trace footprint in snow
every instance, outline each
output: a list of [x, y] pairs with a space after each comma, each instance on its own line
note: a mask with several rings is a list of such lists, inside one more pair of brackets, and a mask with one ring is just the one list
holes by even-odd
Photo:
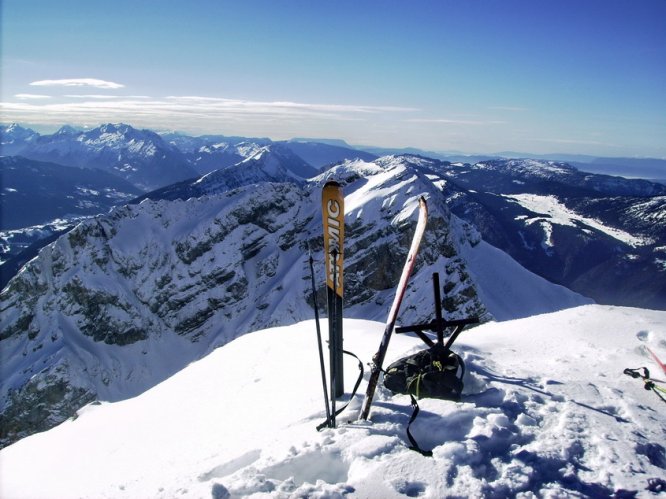
[[402, 480], [397, 480], [392, 484], [394, 489], [399, 493], [407, 496], [408, 497], [419, 497], [425, 493], [426, 487], [424, 483], [416, 481], [417, 482], [413, 482]]
[[649, 331], [641, 330], [636, 335], [637, 339], [642, 342], [647, 342], [650, 338], [651, 334]]
[[224, 477], [252, 464], [259, 459], [261, 452], [258, 448], [247, 452], [240, 456], [232, 460], [219, 465], [205, 473], [201, 474], [198, 478], [199, 481], [204, 482], [216, 478]]

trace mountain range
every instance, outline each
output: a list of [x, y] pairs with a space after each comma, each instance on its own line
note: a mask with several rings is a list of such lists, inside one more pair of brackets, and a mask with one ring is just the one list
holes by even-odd
[[[26, 135], [25, 129], [15, 126], [6, 127], [2, 132], [2, 154], [20, 155], [30, 159], [56, 163], [66, 166], [86, 168], [105, 171], [125, 179], [144, 191], [153, 189], [169, 183], [197, 176], [197, 172], [188, 163], [182, 152], [174, 146], [168, 143], [158, 134], [149, 130], [138, 130], [126, 124], [106, 124], [88, 131], [80, 131], [68, 126], [63, 126], [55, 134], [40, 136]], [[5, 151], [6, 144], [10, 144], [9, 151]]]
[[[239, 140], [215, 135], [204, 139], [174, 134], [162, 136], [125, 125], [105, 125], [85, 133], [65, 127], [52, 136], [36, 136], [15, 127], [3, 133], [3, 143], [24, 156], [1, 159], [27, 177], [2, 195], [28, 196], [44, 186], [43, 171], [68, 172], [74, 167], [35, 160], [40, 154], [101, 170], [120, 176], [138, 191], [130, 192], [94, 209], [100, 214], [73, 222], [10, 280], [0, 296], [0, 442], [4, 445], [70, 418], [84, 405], [99, 400], [115, 401], [138, 395], [220, 346], [256, 329], [293, 323], [312, 317], [314, 298], [324, 304], [324, 287], [310, 291], [306, 254], [311, 251], [318, 263], [316, 281], [323, 283], [320, 190], [326, 180], [336, 179], [345, 191], [345, 317], [384, 320], [410, 241], [417, 198], [426, 196], [430, 209], [428, 228], [401, 319], [406, 323], [428, 321], [433, 311], [431, 277], [434, 271], [442, 275], [444, 311], [450, 319], [475, 315], [485, 321], [515, 319], [593, 302], [666, 309], [666, 186], [657, 183], [586, 173], [564, 162], [528, 159], [494, 159], [471, 164], [411, 155], [375, 157], [338, 144]], [[92, 192], [119, 192], [73, 182], [59, 192], [76, 206]], [[165, 174], [180, 177], [145, 193], [160, 171], [160, 156], [165, 162]], [[99, 175], [100, 184], [111, 185], [111, 178]], [[135, 165], [124, 173], [119, 163]]]
[[[484, 243], [475, 229], [451, 214], [442, 191], [446, 179], [433, 173], [420, 157], [385, 157], [370, 163], [360, 160], [346, 161], [305, 182], [298, 174], [303, 163], [268, 149], [238, 168], [211, 173], [192, 183], [114, 209], [108, 214], [85, 221], [41, 251], [2, 291], [0, 306], [2, 427], [4, 444], [70, 417], [83, 405], [94, 400], [117, 400], [137, 395], [217, 347], [258, 328], [287, 324], [311, 317], [313, 296], [307, 284], [307, 248], [323, 263], [321, 239], [320, 187], [331, 178], [345, 186], [346, 202], [345, 316], [380, 320], [385, 316], [408, 248], [418, 198], [424, 194], [430, 202], [429, 224], [414, 281], [402, 319], [421, 323], [429, 318], [432, 307], [431, 275], [435, 271], [443, 273], [444, 307], [450, 317], [505, 318], [550, 311], [590, 301], [534, 275]], [[512, 273], [516, 288], [496, 293], [495, 279], [485, 266]], [[317, 298], [323, 304], [324, 290], [320, 285]], [[321, 264], [316, 281], [323, 283]], [[478, 294], [492, 297], [483, 304]]]
[[[274, 149], [281, 148], [281, 154], [299, 154], [301, 175], [313, 176], [319, 167], [347, 159], [376, 157], [347, 146], [297, 141], [274, 142], [266, 138], [252, 138], [209, 135], [194, 137], [175, 132], [157, 134], [149, 130], [140, 130], [125, 124], [107, 124], [84, 132], [65, 125], [54, 134], [44, 135], [15, 124], [0, 127], [0, 155], [5, 157], [0, 164], [3, 187], [3, 207], [0, 228], [0, 286], [4, 287], [8, 281], [39, 247], [39, 241], [46, 241], [55, 234], [70, 229], [83, 217], [107, 211], [113, 204], [126, 202], [128, 198], [188, 179], [194, 181], [201, 175], [235, 165], [261, 152], [262, 148], [271, 145]], [[27, 199], [35, 200], [28, 206], [15, 207], [15, 203]], [[51, 175], [57, 172], [60, 180], [55, 182]], [[98, 196], [92, 193], [109, 193]], [[19, 254], [28, 250], [27, 256]], [[117, 194], [115, 201], [112, 192]]]
[[[666, 264], [664, 210], [665, 185], [649, 181], [589, 173], [564, 162], [539, 159], [487, 159], [473, 163], [430, 159], [433, 167], [450, 181], [448, 192], [450, 206], [456, 215], [471, 223], [480, 231], [482, 238], [506, 252], [528, 269], [554, 282], [571, 288], [602, 303], [647, 307], [661, 309], [666, 301], [664, 286], [654, 275], [661, 275]], [[174, 131], [160, 135], [123, 124], [107, 124], [83, 133], [65, 125], [54, 135], [43, 136], [15, 124], [1, 129], [3, 152], [21, 153], [30, 157], [47, 154], [55, 162], [68, 150], [70, 163], [94, 165], [93, 158], [103, 155], [129, 159], [133, 165], [144, 165], [147, 151], [168, 150], [187, 168], [178, 174], [187, 179], [174, 183], [162, 174], [160, 161], [142, 171], [156, 188], [136, 199], [179, 197], [232, 186], [236, 183], [273, 180], [266, 167], [257, 166], [268, 149], [280, 158], [275, 164], [288, 163], [296, 178], [305, 179], [330, 166], [352, 158], [372, 162], [377, 156], [353, 148], [342, 141], [309, 142], [304, 139], [276, 142], [266, 138], [253, 139], [215, 135], [192, 137]], [[145, 181], [117, 187], [108, 175], [87, 175], [100, 181], [93, 187], [78, 182], [76, 170], [62, 169], [62, 176], [73, 179], [74, 184], [66, 189], [51, 180], [45, 190], [43, 173], [37, 174], [36, 163], [14, 158], [13, 164], [31, 166], [12, 169], [11, 174], [3, 175], [5, 209], [0, 229], [1, 257], [7, 264], [0, 266], [0, 283], [3, 287], [48, 237], [72, 227], [83, 216], [107, 211], [114, 201], [125, 203], [132, 192], [145, 191]], [[31, 198], [38, 201], [27, 209], [14, 209], [11, 200]], [[26, 217], [40, 206], [47, 207], [41, 218], [28, 222]], [[62, 199], [51, 209], [41, 201], [47, 189], [49, 200]], [[90, 199], [93, 192], [118, 193], [117, 201], [111, 195]], [[23, 176], [19, 189], [11, 182], [19, 170]], [[572, 156], [571, 160], [593, 162], [589, 157]], [[122, 169], [117, 162], [111, 170], [116, 174]], [[174, 162], [164, 158], [167, 171]]]

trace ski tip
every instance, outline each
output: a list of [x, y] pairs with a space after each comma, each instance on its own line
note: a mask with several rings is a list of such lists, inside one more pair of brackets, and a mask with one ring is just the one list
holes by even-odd
[[324, 187], [340, 187], [341, 185], [340, 183], [334, 180], [328, 180], [324, 185]]

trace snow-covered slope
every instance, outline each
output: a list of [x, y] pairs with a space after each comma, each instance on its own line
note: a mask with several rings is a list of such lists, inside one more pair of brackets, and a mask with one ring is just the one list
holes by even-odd
[[[583, 303], [592, 303], [592, 300], [584, 298], [564, 287], [554, 284], [524, 268], [506, 253], [481, 240], [477, 247], [466, 244], [461, 245], [461, 255], [465, 262], [466, 268], [478, 288], [480, 300], [496, 320], [506, 320], [531, 316], [577, 306]], [[521, 312], [516, 312], [519, 306]]]
[[523, 266], [549, 280], [563, 285], [600, 302], [666, 310], [666, 189], [663, 185], [648, 181], [584, 173], [565, 163], [523, 159], [487, 161], [472, 165], [442, 163], [435, 168], [449, 179], [448, 199], [452, 212], [477, 227], [484, 240], [508, 253]]
[[[421, 413], [411, 429], [420, 445], [434, 451], [431, 459], [409, 450], [405, 429], [411, 410], [408, 397], [379, 388], [369, 423], [355, 422], [362, 398], [358, 395], [340, 419], [340, 427], [316, 432], [315, 427], [323, 418], [323, 402], [313, 321], [247, 335], [221, 348], [140, 396], [120, 402], [86, 406], [77, 417], [47, 432], [29, 437], [0, 451], [0, 494], [3, 498], [146, 497], [339, 497], [362, 498], [425, 497], [653, 497], [666, 491], [666, 416], [663, 403], [638, 380], [624, 375], [622, 369], [648, 366], [657, 378], [658, 366], [647, 356], [645, 345], [666, 358], [666, 312], [591, 305], [515, 321], [486, 324], [463, 332], [454, 349], [464, 357], [467, 367], [462, 402], [421, 399]], [[367, 362], [376, 349], [383, 326], [374, 322], [345, 320], [346, 346]], [[390, 345], [387, 362], [423, 347], [419, 340], [397, 334]], [[355, 363], [348, 364], [346, 390], [353, 385]]]
[[203, 145], [194, 151], [184, 154], [189, 162], [196, 170], [199, 174], [203, 175], [219, 169], [234, 165], [257, 154], [261, 148], [267, 146], [249, 142], [242, 142], [237, 144], [225, 142], [217, 142]]
[[[522, 316], [526, 311], [523, 302], [530, 303], [529, 313], [557, 310], [587, 300], [541, 281], [525, 271], [514, 271], [507, 285], [515, 291], [494, 297], [486, 308], [478, 294], [494, 295], [494, 287], [481, 292], [479, 287], [495, 281], [482, 270], [468, 271], [462, 252], [473, 255], [482, 250], [479, 235], [468, 225], [451, 216], [442, 193], [447, 181], [425, 169], [426, 159], [391, 157], [368, 163], [350, 160], [307, 182], [285, 175], [290, 182], [253, 184], [255, 174], [277, 163], [260, 159], [253, 165], [239, 165], [234, 185], [228, 176], [221, 191], [214, 172], [200, 180], [205, 189], [194, 192], [188, 183], [162, 199], [148, 199], [85, 222], [42, 251], [2, 292], [0, 306], [0, 387], [4, 443], [50, 427], [68, 417], [89, 400], [118, 400], [139, 394], [215, 348], [243, 334], [265, 327], [288, 324], [312, 317], [306, 254], [309, 246], [322, 263], [320, 188], [327, 179], [335, 178], [344, 185], [346, 200], [345, 317], [385, 320], [413, 231], [417, 199], [423, 194], [429, 201], [430, 217], [403, 319], [412, 323], [430, 320], [433, 308], [431, 276], [436, 271], [441, 274], [444, 307], [453, 318], [477, 315], [489, 319], [495, 311], [501, 319]], [[317, 264], [318, 282], [323, 283], [323, 267]], [[323, 285], [319, 290], [319, 304], [325, 303]], [[547, 297], [535, 308], [533, 296]], [[488, 260], [486, 268], [497, 267]]]
[[583, 172], [567, 163], [526, 158], [524, 159], [499, 159], [480, 162], [473, 165], [461, 165], [456, 168], [455, 177], [462, 182], [484, 188], [489, 191], [500, 192], [513, 192], [520, 193], [523, 185], [539, 186], [545, 190], [551, 190], [559, 186], [575, 187], [579, 189], [597, 192], [601, 194], [613, 196], [653, 196], [666, 194], [666, 186], [645, 180], [639, 179], [627, 179], [620, 177]]
[[201, 175], [233, 165], [256, 154], [261, 148], [274, 143], [269, 138], [252, 138], [216, 135], [207, 135], [195, 137], [175, 132], [161, 133], [164, 140], [178, 148], [183, 154], [190, 165]]
[[223, 192], [239, 187], [266, 182], [283, 182], [303, 184], [305, 180], [314, 177], [319, 172], [282, 144], [271, 144], [261, 147], [255, 145], [247, 152], [250, 156], [232, 165], [226, 166], [210, 172], [196, 179], [180, 182], [151, 192], [137, 199], [138, 202], [144, 199], [165, 200], [185, 199]]

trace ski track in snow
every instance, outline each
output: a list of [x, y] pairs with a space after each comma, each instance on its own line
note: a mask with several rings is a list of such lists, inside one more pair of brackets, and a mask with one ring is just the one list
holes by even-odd
[[[434, 450], [430, 459], [408, 449], [405, 428], [411, 412], [408, 396], [394, 395], [379, 385], [369, 422], [354, 422], [363, 398], [357, 395], [335, 429], [314, 430], [324, 415], [313, 321], [248, 334], [222, 347], [135, 399], [85, 407], [77, 420], [69, 421], [45, 433], [34, 435], [0, 451], [0, 494], [3, 498], [24, 497], [377, 497], [634, 497], [652, 497], [666, 490], [666, 414], [663, 403], [639, 381], [621, 373], [625, 367], [647, 366], [658, 372], [645, 347], [666, 358], [666, 312], [588, 305], [551, 314], [479, 326], [463, 332], [454, 349], [464, 357], [467, 368], [462, 402], [421, 399], [421, 413], [411, 429], [422, 448]], [[384, 325], [371, 321], [345, 320], [345, 346], [367, 362], [377, 346]], [[420, 340], [404, 335], [393, 335], [385, 364], [422, 347]], [[346, 362], [345, 387], [351, 387], [357, 374], [355, 362]]]

